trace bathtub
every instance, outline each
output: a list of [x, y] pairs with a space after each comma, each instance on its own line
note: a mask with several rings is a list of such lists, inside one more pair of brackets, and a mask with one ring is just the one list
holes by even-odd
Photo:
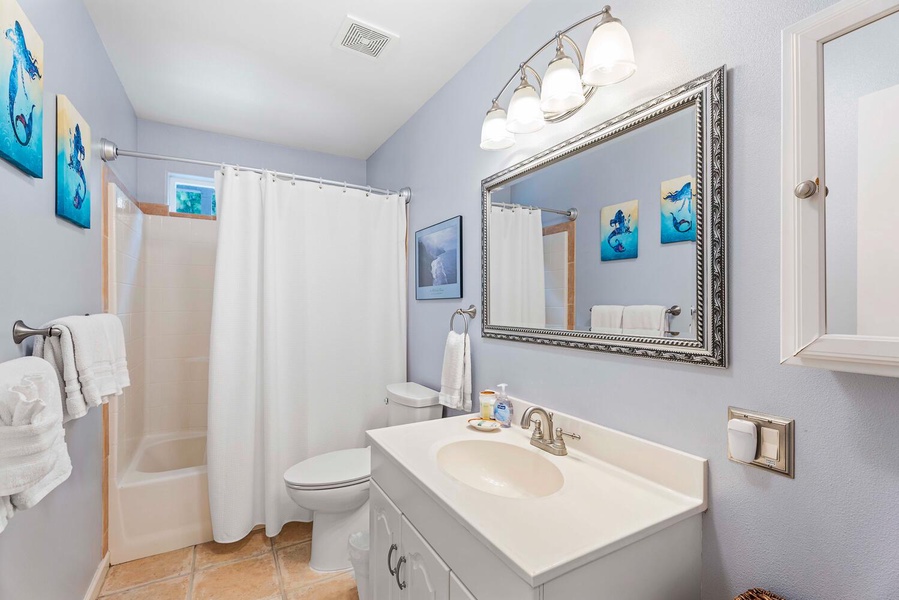
[[213, 540], [209, 509], [206, 458], [206, 432], [183, 432], [144, 436], [135, 452], [132, 460], [119, 478], [111, 477], [110, 486], [109, 537], [110, 563], [116, 564]]

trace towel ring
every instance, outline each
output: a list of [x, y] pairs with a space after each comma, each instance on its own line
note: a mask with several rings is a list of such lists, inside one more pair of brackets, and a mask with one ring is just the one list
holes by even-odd
[[454, 332], [454, 320], [456, 316], [463, 316], [464, 326], [463, 336], [468, 334], [470, 319], [464, 314], [458, 310], [452, 314], [450, 322], [450, 330]]

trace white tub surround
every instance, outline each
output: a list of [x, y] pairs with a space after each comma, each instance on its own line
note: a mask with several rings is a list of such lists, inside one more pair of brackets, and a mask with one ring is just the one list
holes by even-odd
[[[450, 569], [478, 600], [509, 598], [590, 598], [595, 600], [630, 597], [652, 600], [694, 600], [700, 596], [701, 538], [701, 513], [707, 509], [707, 460], [556, 412], [553, 425], [581, 435], [583, 439], [568, 442], [568, 456], [554, 456], [529, 444], [531, 432], [515, 425], [498, 433], [482, 433], [466, 428], [466, 416], [367, 432], [372, 445], [372, 576], [377, 600], [389, 592], [386, 554], [391, 544], [399, 544], [391, 560], [407, 556], [400, 576], [409, 585], [423, 585], [412, 555], [422, 554], [413, 540], [410, 551], [404, 551], [409, 530], [425, 539], [435, 559], [448, 574]], [[426, 569], [429, 589], [449, 589], [449, 579]], [[475, 457], [461, 443], [442, 453], [451, 443], [479, 441]], [[514, 399], [517, 420], [529, 404]], [[518, 470], [514, 467], [525, 455], [534, 465]], [[391, 528], [391, 511], [402, 513]], [[485, 444], [498, 444], [495, 453]]]
[[213, 538], [209, 507], [206, 459], [206, 432], [184, 432], [149, 435], [144, 437], [136, 449], [134, 458], [114, 485], [110, 485], [110, 563], [116, 564], [206, 542]]

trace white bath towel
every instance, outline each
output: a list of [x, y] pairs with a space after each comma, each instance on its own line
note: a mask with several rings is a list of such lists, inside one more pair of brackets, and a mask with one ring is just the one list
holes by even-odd
[[89, 408], [108, 402], [109, 396], [122, 394], [123, 388], [130, 385], [126, 356], [124, 336], [119, 318], [115, 315], [97, 314], [99, 315], [66, 317], [45, 325], [59, 330], [61, 335], [36, 339], [33, 355], [43, 358], [55, 366], [59, 376], [62, 393], [65, 400], [64, 422], [84, 416]]
[[666, 328], [666, 307], [657, 305], [634, 305], [624, 307], [622, 318], [622, 332], [626, 335], [658, 337], [664, 337]]
[[44, 360], [34, 357], [26, 357], [0, 364], [0, 453], [0, 532], [15, 512], [32, 507], [69, 476], [71, 472], [71, 463], [65, 442], [62, 421], [63, 409], [55, 369]]
[[591, 308], [591, 331], [603, 333], [622, 333], [622, 317], [624, 306], [620, 305], [596, 305]]
[[470, 340], [468, 334], [461, 334], [451, 331], [448, 335], [445, 348], [439, 402], [450, 408], [467, 411], [471, 411], [471, 373]]

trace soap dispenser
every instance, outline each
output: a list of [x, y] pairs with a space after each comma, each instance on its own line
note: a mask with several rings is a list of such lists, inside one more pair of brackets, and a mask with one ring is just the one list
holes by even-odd
[[510, 427], [512, 422], [512, 403], [508, 398], [506, 390], [508, 384], [502, 383], [498, 385], [499, 390], [496, 401], [494, 411], [495, 420], [503, 427]]

